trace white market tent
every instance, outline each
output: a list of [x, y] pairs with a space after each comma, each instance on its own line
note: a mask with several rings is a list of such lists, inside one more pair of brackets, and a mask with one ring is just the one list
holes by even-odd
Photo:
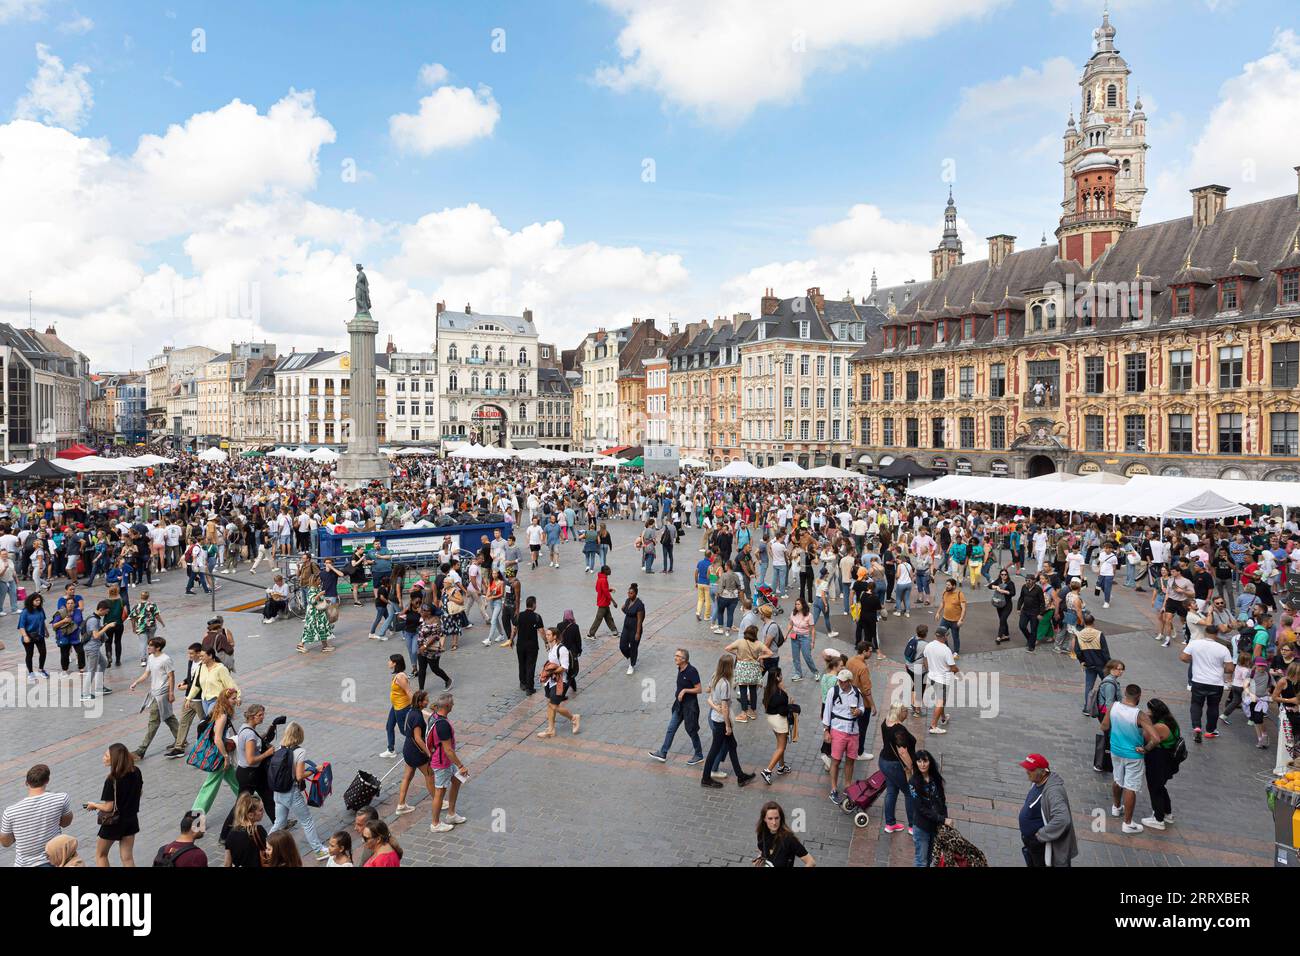
[[493, 446], [469, 445], [460, 448], [450, 454], [450, 458], [465, 460], [503, 460], [513, 457], [513, 452]]
[[1136, 479], [1129, 481], [1124, 494], [1117, 494], [1115, 485], [1092, 483], [1086, 486], [1078, 482], [1042, 482], [1032, 479], [1011, 479], [969, 476], [945, 476], [918, 489], [907, 491], [910, 497], [953, 500], [1027, 509], [1041, 509], [1116, 516], [1215, 519], [1235, 515], [1247, 515], [1251, 510], [1234, 500], [1215, 493], [1209, 498], [1204, 491], [1179, 485], [1153, 484], [1147, 487], [1136, 486]]
[[592, 459], [591, 464], [595, 467], [619, 467], [625, 463], [619, 459], [609, 456], [597, 455]]
[[568, 453], [544, 448], [539, 447], [520, 450], [516, 454], [516, 458], [522, 462], [566, 462], [570, 460]]
[[207, 449], [198, 456], [199, 460], [210, 462], [225, 462], [228, 458], [227, 453], [219, 448], [212, 447]]
[[784, 461], [759, 470], [758, 477], [769, 479], [800, 479], [808, 477], [808, 471], [792, 461]]
[[61, 460], [61, 464], [66, 468], [79, 474], [96, 473], [127, 472], [138, 466], [131, 459], [121, 458], [106, 458], [96, 455], [88, 455], [78, 459]]
[[732, 461], [722, 468], [718, 470], [706, 473], [706, 477], [715, 478], [732, 478], [745, 479], [762, 477], [760, 470], [750, 463], [743, 461]]
[[860, 479], [865, 480], [867, 476], [857, 472], [828, 465], [810, 469], [804, 477], [820, 479]]
[[438, 454], [436, 450], [424, 447], [404, 447], [389, 451], [389, 455], [402, 456], [434, 456]]
[[1044, 483], [1059, 483], [1068, 482], [1076, 480], [1076, 476], [1065, 472], [1053, 472], [1028, 480]]
[[679, 460], [679, 467], [696, 468], [704, 468], [708, 467], [708, 462], [698, 459], [688, 457]]
[[315, 461], [323, 463], [330, 463], [337, 462], [340, 456], [337, 452], [325, 447], [319, 447], [310, 454], [310, 458]]
[[1130, 481], [1129, 488], [1135, 489], [1159, 485], [1181, 488], [1189, 498], [1204, 491], [1211, 491], [1232, 501], [1247, 504], [1281, 506], [1287, 508], [1300, 508], [1300, 483], [1257, 480], [1231, 479], [1211, 479], [1146, 475], [1133, 477]]
[[1127, 485], [1131, 479], [1112, 472], [1098, 471], [1086, 475], [1078, 476], [1075, 480], [1078, 485], [1103, 485], [1120, 486]]

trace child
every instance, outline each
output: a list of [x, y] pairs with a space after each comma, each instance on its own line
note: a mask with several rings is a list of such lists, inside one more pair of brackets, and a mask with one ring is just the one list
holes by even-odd
[[333, 834], [329, 840], [327, 846], [329, 858], [326, 864], [327, 868], [340, 867], [353, 867], [352, 854], [352, 843], [350, 834], [341, 830]]
[[1222, 712], [1220, 719], [1225, 725], [1230, 723], [1229, 715], [1242, 704], [1244, 692], [1253, 670], [1253, 656], [1251, 651], [1243, 650], [1238, 653], [1236, 664], [1234, 668], [1229, 695]]
[[1254, 725], [1257, 739], [1256, 749], [1265, 749], [1269, 746], [1267, 732], [1263, 724], [1269, 710], [1269, 681], [1268, 662], [1264, 657], [1258, 657], [1253, 660], [1253, 672], [1243, 689], [1243, 707], [1250, 722]]

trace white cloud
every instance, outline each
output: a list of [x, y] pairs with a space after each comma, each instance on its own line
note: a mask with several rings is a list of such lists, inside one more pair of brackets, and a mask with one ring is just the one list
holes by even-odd
[[0, 0], [0, 24], [17, 20], [38, 20], [43, 18], [48, 0]]
[[420, 100], [418, 114], [393, 114], [389, 119], [390, 137], [400, 150], [426, 156], [441, 149], [457, 147], [491, 135], [501, 115], [500, 107], [492, 96], [490, 88], [480, 85], [476, 91], [465, 87], [443, 86], [450, 74], [442, 64], [433, 63], [422, 66], [420, 73], [420, 83], [434, 90]]
[[1296, 191], [1295, 167], [1300, 161], [1300, 36], [1290, 29], [1276, 32], [1270, 51], [1259, 59], [1246, 63], [1240, 73], [1223, 84], [1219, 96], [1185, 162], [1169, 164], [1159, 173], [1143, 211], [1146, 222], [1191, 214], [1187, 189], [1214, 182], [1230, 187], [1229, 204], [1235, 206]]
[[93, 104], [93, 93], [86, 79], [90, 69], [82, 63], [66, 70], [61, 59], [53, 54], [46, 45], [37, 43], [36, 54], [39, 65], [36, 75], [28, 82], [27, 92], [16, 104], [14, 116], [19, 119], [32, 119], [75, 130], [83, 125]]
[[58, 29], [61, 33], [78, 35], [90, 32], [94, 27], [94, 21], [90, 18], [74, 11], [74, 15], [72, 19], [59, 25]]
[[355, 262], [366, 263], [381, 329], [404, 348], [423, 349], [431, 343], [434, 302], [516, 314], [531, 306], [547, 339], [570, 344], [591, 326], [667, 312], [689, 279], [679, 255], [571, 240], [558, 220], [507, 227], [489, 210], [473, 204], [384, 223], [312, 200], [319, 174], [319, 150], [335, 140], [334, 126], [316, 112], [312, 93], [292, 92], [263, 112], [237, 100], [140, 139], [134, 150], [114, 153], [108, 142], [23, 119], [0, 125], [0, 208], [5, 210], [6, 229], [0, 232], [0, 320], [25, 323], [29, 288], [41, 323], [53, 321], [64, 338], [91, 356], [95, 368], [124, 368], [134, 342], [137, 366], [147, 357], [143, 350], [168, 343], [221, 345], [253, 335], [276, 341], [280, 348], [344, 347]]
[[[856, 300], [869, 293], [870, 275], [875, 269], [881, 286], [900, 284], [908, 279], [927, 280], [930, 273], [929, 251], [942, 235], [942, 220], [920, 223], [887, 218], [879, 207], [866, 203], [854, 205], [843, 219], [813, 229], [808, 238], [816, 254], [808, 258], [766, 263], [725, 281], [722, 291], [732, 297], [727, 309], [753, 312], [754, 300], [764, 288], [773, 287], [780, 296], [798, 295], [810, 287], [817, 286], [827, 298], [840, 298], [848, 290]], [[983, 256], [983, 246], [964, 220], [958, 218], [958, 230], [966, 250], [967, 261]]]
[[953, 117], [953, 123], [960, 126], [970, 126], [985, 134], [992, 128], [1001, 129], [1022, 125], [1027, 129], [1041, 130], [1045, 118], [1058, 117], [1063, 129], [1069, 107], [1078, 101], [1079, 67], [1066, 57], [1055, 57], [1044, 62], [1040, 68], [1026, 66], [1017, 74], [1006, 76], [962, 89], [958, 106]]
[[705, 5], [693, 0], [600, 0], [625, 22], [616, 42], [621, 64], [601, 66], [594, 80], [618, 92], [647, 88], [667, 102], [697, 114], [708, 121], [730, 126], [744, 120], [761, 104], [790, 102], [800, 94], [808, 77], [817, 70], [838, 68], [869, 51], [928, 36], [1005, 4], [1006, 0], [966, 0], [958, 5], [945, 0], [913, 0], [907, 3], [865, 3], [860, 0], [719, 0]]

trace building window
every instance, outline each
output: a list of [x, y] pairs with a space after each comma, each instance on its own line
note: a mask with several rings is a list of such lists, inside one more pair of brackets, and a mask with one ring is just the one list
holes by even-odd
[[800, 422], [800, 440], [805, 441], [809, 440], [809, 423], [806, 419]]
[[1126, 392], [1132, 394], [1146, 392], [1146, 354], [1133, 353], [1125, 356], [1125, 378]]
[[973, 316], [968, 316], [963, 319], [963, 327], [962, 338], [968, 340], [974, 338], [975, 332], [975, 320]]
[[1236, 310], [1238, 306], [1239, 280], [1235, 279], [1220, 280], [1220, 300], [1219, 311], [1223, 312]]
[[1100, 451], [1104, 449], [1104, 420], [1102, 415], [1086, 415], [1084, 420], [1085, 430], [1085, 451]]
[[805, 354], [800, 356], [800, 376], [808, 376], [810, 372], [810, 361], [809, 356]]
[[398, 400], [396, 403], [396, 416], [405, 416], [406, 412], [406, 404], [404, 400]]
[[800, 320], [798, 324], [799, 338], [802, 339], [808, 339], [810, 336], [810, 322], [807, 320]]
[[1236, 413], [1222, 413], [1217, 416], [1218, 422], [1218, 451], [1222, 454], [1242, 454], [1242, 425], [1243, 415]]
[[916, 401], [919, 397], [919, 372], [912, 370], [905, 372], [905, 400], [910, 401]]
[[789, 441], [793, 439], [793, 421], [788, 419], [783, 422], [783, 436], [784, 440]]
[[959, 419], [959, 435], [960, 447], [963, 449], [973, 449], [975, 446], [975, 421], [973, 417], [963, 417]]
[[816, 392], [816, 407], [820, 410], [824, 410], [826, 406], [826, 390], [823, 388], [818, 388]]
[[885, 418], [882, 423], [882, 446], [891, 447], [894, 445], [894, 420], [891, 418]]
[[820, 442], [825, 440], [825, 420], [818, 420], [816, 423], [816, 440]]
[[995, 337], [1006, 337], [1009, 333], [1009, 313], [998, 313], [995, 318]]
[[1300, 342], [1285, 342], [1271, 345], [1272, 373], [1272, 387], [1294, 388], [1300, 380]]
[[1231, 346], [1219, 348], [1219, 387], [1223, 389], [1232, 388], [1240, 388], [1242, 384], [1243, 360], [1243, 346]]
[[1006, 448], [1006, 420], [1004, 416], [998, 415], [989, 417], [989, 445], [991, 449], [1000, 450]]
[[1004, 363], [994, 363], [990, 365], [990, 397], [995, 399], [1004, 397], [1006, 393], [1006, 367]]
[[832, 357], [832, 376], [836, 378], [840, 377], [842, 374], [842, 358], [838, 356]]
[[1106, 103], [1107, 107], [1113, 108], [1118, 106], [1118, 94], [1117, 87], [1114, 83], [1107, 86]]
[[871, 445], [871, 419], [865, 416], [861, 416], [859, 424], [860, 436], [860, 443], [863, 445]]
[[1126, 415], [1124, 419], [1125, 452], [1146, 452], [1145, 430], [1146, 420], [1145, 415]]
[[964, 366], [959, 369], [959, 397], [962, 399], [969, 399], [973, 398], [974, 392], [974, 386], [975, 370], [973, 366]]
[[870, 400], [871, 385], [872, 377], [870, 373], [860, 373], [860, 387], [863, 401]]
[[944, 369], [940, 368], [932, 369], [931, 394], [931, 398], [936, 401], [944, 400], [946, 396], [946, 378]]
[[448, 348], [447, 357], [448, 361], [458, 361], [458, 346], [453, 342]]
[[1183, 316], [1190, 315], [1192, 310], [1192, 296], [1190, 288], [1183, 287], [1177, 289], [1175, 293], [1174, 316]]
[[1170, 414], [1169, 419], [1169, 453], [1191, 453], [1193, 449], [1192, 415], [1183, 414]]
[[1192, 366], [1192, 350], [1175, 350], [1170, 352], [1170, 366], [1171, 390], [1178, 392], [1185, 392], [1191, 389], [1193, 377]]
[[785, 375], [792, 375], [794, 367], [793, 364], [793, 355], [788, 354], [784, 356], [783, 369]]
[[907, 447], [911, 448], [915, 448], [919, 447], [919, 420], [915, 418], [909, 418], [905, 420], [906, 440]]
[[943, 418], [934, 418], [932, 421], [932, 447], [936, 449], [941, 449], [945, 448], [945, 431]]
[[1085, 370], [1084, 374], [1085, 386], [1085, 393], [1089, 395], [1100, 395], [1104, 390], [1104, 356], [1086, 356], [1085, 361]]
[[884, 401], [894, 401], [894, 372], [885, 372], [883, 375], [883, 383], [882, 387], [883, 393], [882, 397]]
[[[920, 327], [917, 323], [910, 326], [910, 333], [909, 344], [912, 346], [919, 346], [920, 331]], [[941, 334], [937, 341], [942, 342]]]
[[832, 422], [832, 428], [831, 441], [839, 441], [841, 433], [841, 421], [835, 418]]
[[1279, 299], [1282, 304], [1293, 304], [1300, 303], [1300, 272], [1290, 271], [1280, 275]]
[[1300, 456], [1300, 414], [1292, 412], [1275, 412], [1270, 415], [1270, 454], [1276, 456], [1286, 456], [1291, 457]]
[[800, 389], [800, 408], [807, 409], [810, 407], [810, 389], [806, 387]]
[[823, 355], [818, 355], [816, 363], [816, 373], [818, 377], [822, 377], [825, 375], [826, 361], [826, 357]]
[[1034, 304], [1031, 310], [1031, 331], [1041, 331], [1043, 328], [1043, 307], [1039, 304]]
[[837, 409], [841, 407], [842, 391], [840, 388], [834, 388], [831, 393], [832, 399], [832, 408]]

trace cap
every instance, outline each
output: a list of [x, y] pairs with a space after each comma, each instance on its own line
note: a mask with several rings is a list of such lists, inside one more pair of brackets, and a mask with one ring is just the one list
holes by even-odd
[[837, 650], [833, 648], [825, 648], [823, 651], [823, 656], [829, 659], [842, 657], [842, 654]]
[[839, 671], [836, 676], [838, 681], [853, 681], [853, 673], [849, 669], [845, 668]]
[[1019, 765], [1026, 770], [1049, 770], [1050, 768], [1048, 760], [1043, 755], [1034, 753], [1036, 754], [1030, 754], [1023, 760], [1019, 762]]

